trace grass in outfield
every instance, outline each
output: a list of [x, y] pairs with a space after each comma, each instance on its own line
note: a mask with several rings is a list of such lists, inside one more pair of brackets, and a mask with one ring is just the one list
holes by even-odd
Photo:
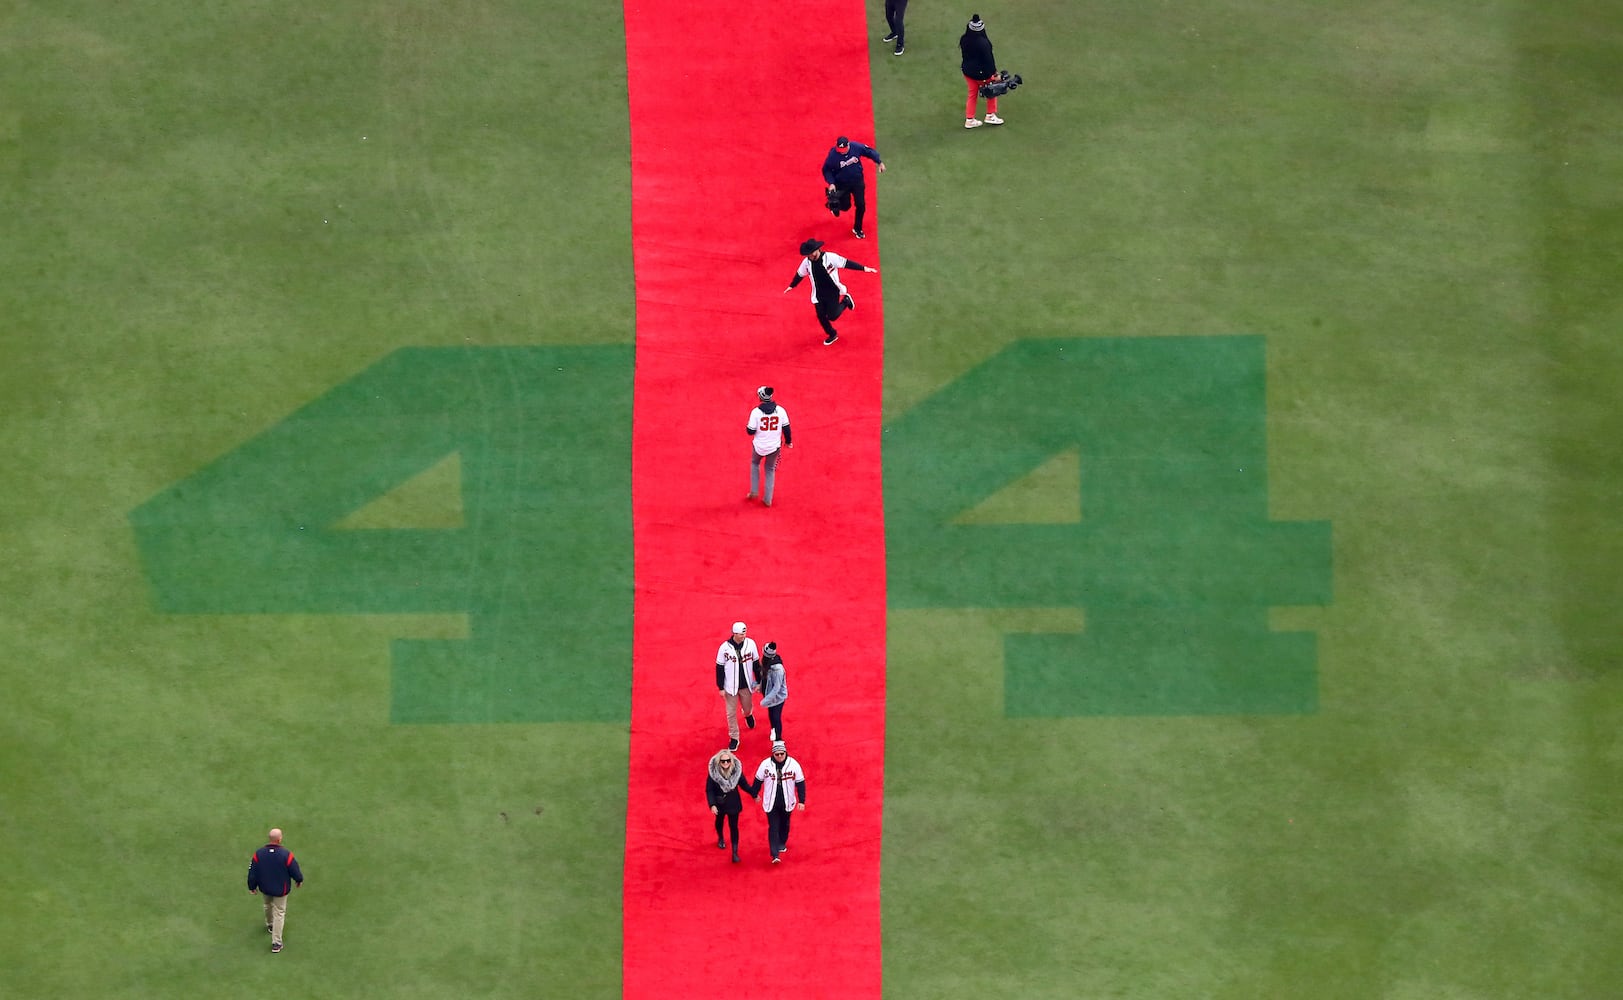
[[[1334, 603], [1272, 612], [1273, 628], [1317, 632], [1318, 712], [1271, 717], [1008, 719], [1003, 713], [1003, 634], [1085, 629], [1085, 609], [905, 609], [892, 612], [884, 903], [887, 992], [899, 997], [1605, 996], [1619, 960], [1620, 772], [1618, 456], [1620, 200], [1616, 86], [1623, 18], [1609, 3], [1386, 3], [1343, 9], [1237, 0], [1228, 4], [982, 6], [1001, 60], [1028, 80], [1004, 105], [1005, 127], [964, 133], [954, 44], [968, 11], [913, 5], [905, 57], [873, 49], [887, 325], [886, 401], [893, 420], [1018, 337], [1266, 335], [1270, 504], [1274, 520], [1333, 522]], [[1, 620], [0, 959], [10, 993], [25, 996], [181, 996], [261, 993], [265, 943], [239, 879], [262, 827], [284, 824], [312, 882], [291, 904], [282, 991], [322, 996], [613, 995], [618, 992], [623, 725], [389, 726], [389, 638], [460, 635], [457, 616], [171, 616], [154, 614], [127, 517], [130, 510], [402, 345], [627, 344], [633, 336], [620, 7], [507, 3], [129, 8], [51, 0], [0, 12], [0, 436], [11, 463], [0, 498]], [[1053, 509], [1051, 480], [1000, 509]], [[1052, 404], [1038, 379], [1024, 396], [1037, 415]]]
[[[1273, 520], [1333, 522], [1334, 603], [1274, 611], [1273, 628], [1318, 633], [1319, 710], [1299, 716], [1029, 719], [1005, 716], [1004, 634], [1071, 633], [1091, 619], [1062, 609], [894, 610], [891, 616], [885, 872], [886, 988], [897, 996], [1400, 997], [1605, 996], [1619, 960], [1623, 814], [1612, 791], [1623, 767], [1617, 528], [1623, 303], [1617, 289], [1623, 226], [1615, 81], [1623, 56], [1623, 13], [1609, 4], [1434, 3], [982, 5], [1000, 62], [1027, 79], [1000, 107], [1001, 129], [961, 130], [962, 88], [949, 60], [967, 10], [913, 5], [906, 56], [874, 55], [886, 295], [888, 428], [902, 436], [912, 407], [1021, 337], [1265, 334], [1268, 340], [1269, 484]], [[995, 404], [1026, 429], [1069, 420], [1081, 402], [1053, 396], [1058, 371]], [[1102, 499], [1050, 479], [1047, 491], [1016, 482], [1008, 522], [1056, 520], [1054, 494], [1067, 488], [1083, 516]], [[944, 562], [924, 587], [947, 587], [954, 569]], [[887, 466], [920, 467], [917, 456], [887, 452]], [[1040, 582], [1050, 561], [1018, 567]], [[913, 496], [930, 484], [890, 484]]]

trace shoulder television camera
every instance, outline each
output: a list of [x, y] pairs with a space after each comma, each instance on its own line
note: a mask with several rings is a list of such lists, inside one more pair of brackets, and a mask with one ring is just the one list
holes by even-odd
[[979, 89], [979, 93], [982, 97], [991, 98], [999, 97], [1021, 86], [1024, 80], [1017, 74], [1012, 74], [1005, 70], [1001, 70], [982, 84]]

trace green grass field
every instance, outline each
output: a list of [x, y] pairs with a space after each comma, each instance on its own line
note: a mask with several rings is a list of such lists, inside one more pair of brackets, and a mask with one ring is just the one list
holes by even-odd
[[[1085, 628], [1086, 609], [896, 606], [890, 616], [884, 883], [885, 987], [893, 997], [1598, 998], [1614, 996], [1623, 954], [1623, 630], [1622, 462], [1623, 8], [1599, 1], [1084, 5], [1044, 0], [981, 7], [1001, 60], [1028, 82], [1003, 105], [1004, 128], [962, 131], [955, 40], [969, 11], [915, 3], [903, 59], [876, 43], [872, 62], [885, 282], [887, 424], [894, 427], [1017, 339], [1247, 335], [1265, 337], [1268, 512], [1276, 522], [1330, 522], [1333, 600], [1268, 612], [1274, 630], [1316, 632], [1316, 707], [1292, 714], [1034, 717], [1005, 713], [1004, 635]], [[138, 556], [130, 512], [401, 347], [629, 345], [634, 341], [622, 7], [544, 2], [125, 5], [39, 0], [0, 4], [0, 440], [11, 462], [0, 495], [0, 843], [0, 967], [8, 997], [327, 995], [333, 997], [618, 995], [625, 724], [392, 725], [389, 640], [464, 635], [459, 614], [161, 614]], [[287, 953], [274, 973], [241, 875], [269, 824], [283, 825], [311, 880], [290, 906]], [[1055, 475], [1010, 487], [980, 520], [1057, 520], [1091, 500]], [[433, 482], [376, 513], [413, 526], [452, 518]], [[1003, 409], [1022, 421], [1071, 404], [1035, 377]]]

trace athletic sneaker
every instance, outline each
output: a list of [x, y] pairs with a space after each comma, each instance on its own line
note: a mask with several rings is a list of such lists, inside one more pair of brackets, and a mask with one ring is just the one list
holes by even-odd
[[895, 32], [891, 32], [882, 38], [882, 41], [887, 42], [891, 42], [897, 40], [897, 35]]
[[831, 333], [824, 340], [824, 346], [830, 346], [838, 340], [838, 333]]
[[271, 949], [271, 953], [280, 953], [283, 949], [283, 943], [277, 942], [272, 944]]
[[966, 118], [964, 127], [967, 129], [974, 129], [982, 126], [982, 121], [972, 118]]
[[774, 855], [771, 860], [771, 864], [780, 864], [780, 858]]
[[848, 292], [843, 298], [846, 308], [851, 311], [854, 311], [856, 307], [855, 304], [854, 299]]
[[999, 125], [1004, 123], [1003, 119], [995, 114], [989, 113], [985, 115], [984, 123], [990, 125]]
[[865, 233], [861, 229], [853, 228], [852, 233], [858, 240], [865, 239]]
[[756, 727], [756, 722], [753, 714], [746, 714], [745, 720], [748, 728], [752, 730]]
[[903, 54], [904, 48], [902, 44], [897, 44], [893, 52], [893, 56], [899, 56]]
[[725, 849], [727, 845], [724, 839], [718, 837], [718, 840], [716, 845], [718, 849]]
[[736, 751], [739, 746], [739, 741], [736, 739], [730, 739], [728, 747], [729, 751]]

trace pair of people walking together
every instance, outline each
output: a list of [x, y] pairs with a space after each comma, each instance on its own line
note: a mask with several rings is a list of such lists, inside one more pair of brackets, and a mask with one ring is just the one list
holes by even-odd
[[726, 849], [730, 843], [724, 835], [724, 826], [731, 839], [731, 862], [739, 864], [739, 817], [742, 811], [741, 790], [758, 799], [767, 817], [769, 850], [772, 864], [781, 864], [781, 856], [787, 849], [793, 813], [806, 809], [806, 789], [804, 769], [788, 752], [784, 741], [774, 741], [770, 755], [758, 766], [753, 781], [748, 777], [735, 753], [728, 750], [719, 751], [710, 759], [706, 782], [707, 801], [714, 817], [717, 849]]

